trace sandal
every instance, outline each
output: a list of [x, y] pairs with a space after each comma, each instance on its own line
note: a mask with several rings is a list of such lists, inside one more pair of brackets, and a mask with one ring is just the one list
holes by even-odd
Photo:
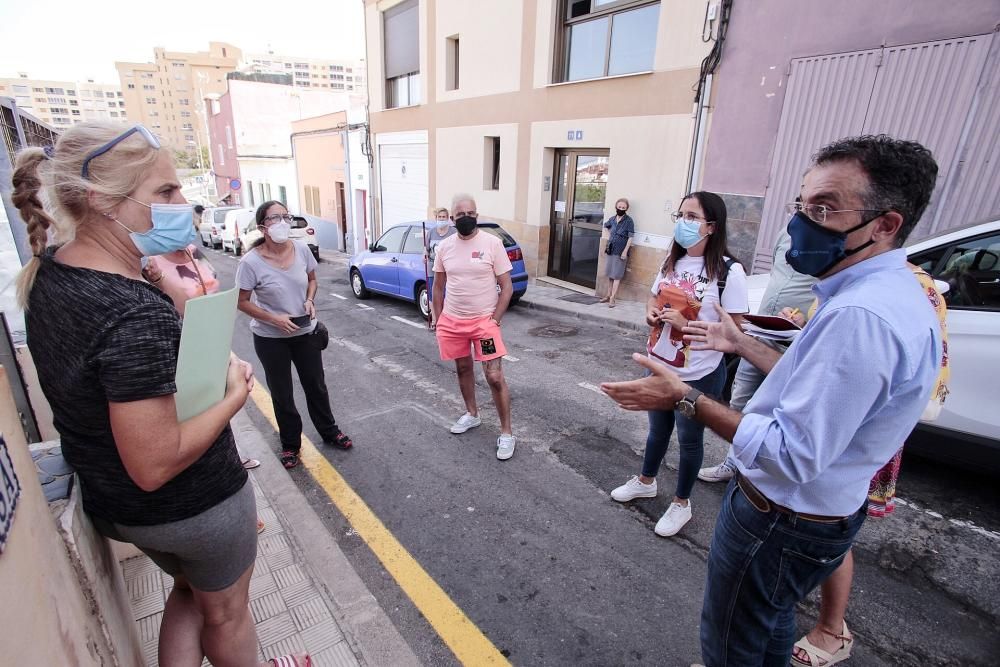
[[302, 662], [293, 654], [287, 654], [279, 657], [268, 659], [267, 664], [271, 667], [312, 667], [311, 657], [307, 654], [304, 654], [304, 662]]
[[605, 296], [600, 299], [599, 303], [606, 303], [610, 300], [610, 296]]
[[254, 469], [260, 466], [260, 461], [255, 459], [250, 458], [243, 460], [242, 464], [245, 469], [249, 470]]
[[350, 449], [353, 447], [353, 443], [349, 437], [341, 431], [337, 431], [337, 434], [331, 439], [324, 439], [324, 443], [333, 447], [344, 450]]
[[280, 461], [285, 469], [291, 469], [295, 467], [299, 464], [299, 453], [295, 451], [283, 450], [280, 455]]
[[608, 302], [608, 307], [610, 308], [614, 308], [616, 304], [615, 300], [614, 298], [610, 298]]
[[[820, 631], [842, 641], [841, 647], [832, 653], [826, 651], [815, 646], [808, 641], [808, 636], [805, 636], [795, 643], [790, 664], [800, 667], [828, 667], [849, 659], [854, 642], [854, 638], [849, 632], [845, 621], [843, 625], [843, 630], [841, 634], [834, 634], [822, 629]], [[794, 649], [798, 649], [805, 653], [805, 659], [801, 658], [795, 653]]]

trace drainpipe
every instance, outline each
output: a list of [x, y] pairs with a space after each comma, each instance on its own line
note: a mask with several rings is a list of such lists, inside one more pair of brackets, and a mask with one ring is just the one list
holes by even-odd
[[712, 87], [713, 74], [707, 74], [700, 101], [696, 105], [695, 144], [693, 148], [687, 187], [687, 192], [692, 192], [696, 190], [698, 184], [703, 158], [705, 143], [706, 123]]
[[345, 192], [345, 212], [346, 220], [350, 233], [350, 237], [354, 247], [353, 249], [348, 249], [346, 238], [344, 242], [343, 252], [353, 256], [357, 251], [357, 233], [354, 222], [354, 205], [353, 184], [350, 157], [350, 130], [344, 129], [341, 133], [341, 137], [344, 153], [346, 194]]

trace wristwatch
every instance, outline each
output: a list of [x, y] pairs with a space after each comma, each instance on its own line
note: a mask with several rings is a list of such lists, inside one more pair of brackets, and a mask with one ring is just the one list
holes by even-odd
[[703, 395], [703, 392], [693, 388], [675, 405], [675, 409], [687, 418], [693, 418], [696, 413], [696, 402], [699, 397]]

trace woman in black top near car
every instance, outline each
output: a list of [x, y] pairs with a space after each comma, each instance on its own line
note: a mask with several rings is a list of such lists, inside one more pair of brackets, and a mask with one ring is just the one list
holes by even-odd
[[237, 274], [240, 310], [250, 316], [255, 350], [263, 368], [279, 430], [279, 438], [282, 446], [281, 461], [285, 468], [293, 468], [298, 464], [301, 445], [302, 421], [294, 402], [292, 367], [294, 363], [305, 394], [309, 415], [324, 443], [342, 449], [350, 449], [353, 443], [338, 427], [332, 413], [325, 378], [319, 335], [313, 335], [317, 325], [314, 299], [317, 289], [315, 270], [318, 264], [306, 244], [289, 239], [292, 219], [284, 205], [276, 200], [261, 203], [256, 212], [256, 222], [263, 236], [241, 260]]
[[[54, 149], [27, 148], [18, 155], [13, 176], [13, 200], [27, 224], [33, 257], [18, 276], [19, 301], [26, 311], [28, 345], [37, 366], [40, 385], [50, 404], [65, 456], [79, 475], [84, 508], [104, 536], [133, 543], [176, 579], [161, 621], [159, 664], [199, 664], [205, 655], [215, 664], [256, 665], [257, 641], [248, 605], [249, 583], [256, 554], [255, 503], [228, 421], [242, 407], [254, 382], [250, 365], [232, 357], [224, 399], [198, 416], [178, 422], [174, 398], [180, 323], [172, 302], [141, 277], [141, 258], [182, 249], [193, 240], [192, 207], [184, 201], [170, 154], [145, 127], [86, 122], [65, 130]], [[45, 211], [39, 195], [44, 185], [53, 211]], [[47, 247], [49, 230], [66, 243]]]
[[604, 222], [604, 227], [610, 230], [605, 247], [606, 258], [605, 265], [605, 273], [610, 282], [608, 294], [601, 299], [602, 303], [608, 303], [609, 307], [615, 307], [616, 295], [625, 273], [629, 249], [635, 232], [633, 219], [627, 214], [629, 206], [628, 199], [620, 198], [615, 202], [616, 214]]

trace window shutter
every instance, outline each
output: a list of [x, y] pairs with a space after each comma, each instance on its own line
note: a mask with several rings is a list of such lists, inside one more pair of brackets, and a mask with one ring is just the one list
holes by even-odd
[[419, 72], [419, 9], [417, 0], [407, 0], [383, 13], [384, 29], [385, 78], [389, 79], [413, 73]]

